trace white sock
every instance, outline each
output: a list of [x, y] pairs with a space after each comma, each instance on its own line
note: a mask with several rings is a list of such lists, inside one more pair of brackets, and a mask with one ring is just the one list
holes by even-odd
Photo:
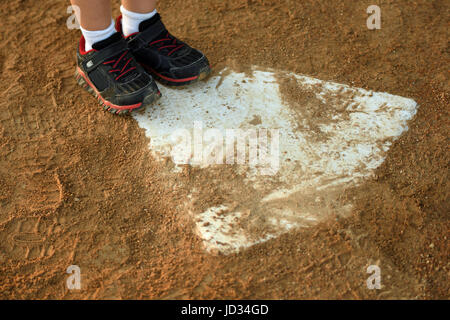
[[139, 25], [142, 21], [147, 20], [151, 18], [157, 14], [157, 10], [156, 9], [153, 11], [149, 13], [138, 13], [130, 11], [126, 9], [125, 9], [123, 5], [121, 5], [120, 10], [122, 14], [122, 31], [125, 37], [137, 32], [139, 32]]
[[84, 29], [80, 27], [82, 33], [85, 39], [85, 51], [88, 51], [92, 49], [92, 45], [97, 42], [107, 39], [115, 33], [116, 33], [114, 20], [111, 20], [111, 25], [107, 28], [103, 30], [98, 30], [92, 31]]

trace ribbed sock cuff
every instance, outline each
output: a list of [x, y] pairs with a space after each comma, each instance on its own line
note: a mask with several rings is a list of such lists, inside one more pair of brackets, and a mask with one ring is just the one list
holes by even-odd
[[97, 42], [99, 42], [108, 38], [118, 31], [115, 30], [115, 25], [113, 20], [111, 20], [111, 25], [107, 28], [103, 30], [97, 30], [93, 31], [87, 30], [81, 27], [80, 28], [83, 35], [85, 39], [85, 50], [88, 51], [92, 49], [92, 45]]
[[153, 11], [149, 13], [138, 13], [127, 10], [123, 5], [121, 5], [120, 10], [122, 14], [122, 31], [124, 35], [124, 36], [128, 36], [134, 33], [139, 32], [139, 26], [141, 22], [147, 20], [151, 18], [157, 14], [157, 10], [156, 9]]

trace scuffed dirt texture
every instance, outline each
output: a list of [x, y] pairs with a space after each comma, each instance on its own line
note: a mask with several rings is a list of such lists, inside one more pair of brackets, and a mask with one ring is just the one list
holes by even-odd
[[[268, 298], [318, 298], [383, 299], [394, 298], [449, 299], [449, 188], [448, 184], [449, 134], [449, 29], [450, 5], [448, 1], [376, 1], [382, 11], [382, 30], [369, 31], [366, 26], [366, 9], [374, 1], [188, 0], [161, 1], [159, 9], [172, 32], [205, 52], [216, 68], [226, 64], [244, 69], [251, 64], [295, 72], [377, 91], [384, 91], [414, 99], [420, 106], [417, 116], [410, 124], [410, 130], [394, 143], [383, 165], [377, 170], [375, 178], [342, 196], [355, 205], [350, 217], [333, 219], [309, 230], [290, 233], [235, 255], [217, 256], [207, 254], [193, 231], [193, 223], [182, 208], [189, 185], [202, 176], [201, 170], [185, 170], [175, 181], [167, 178], [168, 166], [151, 159], [144, 133], [131, 118], [115, 117], [101, 111], [95, 100], [77, 86], [73, 78], [75, 48], [80, 33], [66, 28], [68, 2], [52, 0], [39, 1], [24, 0], [0, 2], [0, 263], [0, 298], [116, 299], [135, 298], [158, 299], [205, 298], [213, 299]], [[66, 287], [66, 268], [73, 264], [80, 265], [82, 274], [82, 291], [69, 291]], [[382, 290], [368, 290], [366, 267], [378, 263], [382, 272]], [[211, 194], [219, 189], [220, 179], [210, 180]], [[115, 2], [114, 13], [119, 13]]]

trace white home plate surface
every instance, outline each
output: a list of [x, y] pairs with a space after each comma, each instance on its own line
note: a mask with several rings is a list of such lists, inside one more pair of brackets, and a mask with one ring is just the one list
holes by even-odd
[[[231, 186], [221, 197], [221, 203], [207, 208], [197, 205], [195, 200], [211, 190], [207, 188], [193, 191], [185, 200], [197, 227], [197, 233], [204, 243], [206, 250], [213, 252], [231, 253], [278, 236], [290, 230], [310, 227], [332, 215], [349, 213], [352, 206], [341, 199], [346, 188], [356, 186], [381, 165], [392, 142], [408, 129], [407, 122], [416, 114], [417, 104], [413, 100], [385, 93], [375, 92], [289, 73], [254, 70], [252, 76], [223, 70], [222, 74], [183, 90], [160, 87], [163, 96], [158, 105], [134, 116], [151, 141], [149, 147], [158, 158], [171, 157], [175, 163], [186, 163], [209, 171], [223, 166], [223, 170], [234, 170], [242, 180], [237, 187], [231, 178], [218, 179], [217, 185]], [[233, 134], [238, 136], [246, 141], [243, 146], [233, 140]], [[285, 91], [300, 97], [297, 101], [287, 97]], [[239, 153], [243, 149], [245, 154], [239, 159]], [[289, 83], [289, 90], [283, 89]]]

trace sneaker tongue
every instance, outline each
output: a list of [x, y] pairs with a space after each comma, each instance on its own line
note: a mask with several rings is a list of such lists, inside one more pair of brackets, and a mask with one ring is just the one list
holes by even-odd
[[156, 13], [152, 18], [142, 21], [139, 25], [139, 32], [141, 32], [148, 28], [148, 27], [161, 20], [159, 13]]
[[[97, 42], [92, 45], [93, 49], [97, 50], [101, 50], [119, 41], [121, 41], [122, 37], [122, 33], [116, 32], [108, 38], [104, 40]], [[120, 83], [126, 82], [136, 77], [139, 74], [135, 71], [131, 71], [126, 74], [119, 79], [118, 82], [122, 82]], [[110, 58], [113, 59], [117, 59], [121, 54], [122, 56], [122, 52], [120, 52], [115, 56]], [[124, 63], [126, 62], [121, 62]]]
[[121, 40], [122, 39], [122, 35], [118, 32], [117, 32], [113, 34], [113, 35], [106, 39], [95, 43], [92, 46], [92, 48], [96, 50], [100, 50], [105, 48], [112, 44]]
[[[159, 21], [161, 21], [161, 17], [159, 13], [156, 13], [152, 18], [142, 21], [139, 26], [139, 32], [145, 31], [145, 30], [153, 25]], [[155, 40], [162, 38], [160, 37], [165, 37], [166, 33], [168, 33], [167, 29], [156, 36]], [[173, 55], [173, 57], [184, 54], [183, 49], [184, 51], [183, 47], [181, 50], [177, 50]], [[169, 51], [172, 49], [172, 48], [170, 49], [165, 49]]]

